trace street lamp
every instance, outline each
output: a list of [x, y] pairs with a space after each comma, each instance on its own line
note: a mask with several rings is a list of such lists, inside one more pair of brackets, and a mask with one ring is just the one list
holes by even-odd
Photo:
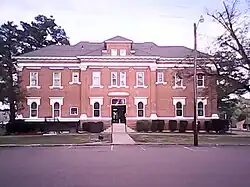
[[194, 78], [193, 82], [194, 100], [194, 146], [198, 146], [198, 132], [197, 115], [197, 28], [199, 24], [204, 22], [204, 20], [203, 16], [201, 16], [197, 24], [195, 22], [194, 25]]

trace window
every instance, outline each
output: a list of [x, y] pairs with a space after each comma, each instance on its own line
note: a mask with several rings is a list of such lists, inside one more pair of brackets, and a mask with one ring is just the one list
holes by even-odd
[[162, 72], [158, 72], [157, 75], [157, 82], [159, 83], [163, 83], [164, 81], [164, 73]]
[[144, 115], [144, 106], [142, 102], [139, 102], [137, 108], [137, 113], [138, 117], [143, 117]]
[[176, 116], [183, 116], [183, 106], [181, 102], [177, 102], [176, 105]]
[[120, 86], [126, 86], [126, 72], [120, 72]]
[[38, 72], [30, 72], [30, 85], [31, 87], [35, 87], [38, 86]]
[[198, 116], [204, 116], [204, 106], [203, 102], [199, 102], [198, 105]]
[[183, 87], [183, 80], [180, 75], [179, 76], [176, 72], [175, 77], [175, 86], [178, 87]]
[[111, 49], [111, 56], [117, 56], [117, 49]]
[[122, 105], [126, 104], [126, 100], [125, 99], [115, 98], [113, 100], [112, 98], [111, 104], [114, 105]]
[[204, 75], [200, 74], [198, 74], [197, 77], [197, 86], [199, 87], [203, 87], [204, 85]]
[[117, 72], [111, 72], [111, 86], [117, 86]]
[[56, 87], [60, 87], [61, 85], [61, 72], [53, 72], [53, 86]]
[[60, 104], [57, 102], [55, 102], [53, 107], [55, 107], [53, 109], [54, 113], [54, 117], [59, 117], [60, 115]]
[[93, 86], [100, 86], [100, 72], [93, 72], [92, 76], [94, 76], [92, 78], [94, 79], [92, 80], [93, 82], [92, 81]]
[[76, 107], [71, 107], [70, 110], [70, 115], [78, 115], [78, 108]]
[[94, 112], [93, 110], [94, 116], [95, 117], [100, 117], [100, 104], [97, 102], [95, 102], [93, 108], [94, 106]]
[[120, 56], [126, 56], [126, 49], [120, 49]]
[[79, 72], [73, 72], [72, 75], [72, 82], [74, 83], [78, 83], [79, 81]]
[[30, 116], [33, 117], [38, 117], [38, 106], [36, 102], [32, 102], [30, 106]]
[[144, 72], [137, 72], [137, 80], [136, 78], [137, 82], [137, 86], [144, 86]]

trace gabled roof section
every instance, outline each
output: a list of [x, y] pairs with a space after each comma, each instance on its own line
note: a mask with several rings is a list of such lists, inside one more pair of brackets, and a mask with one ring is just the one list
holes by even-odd
[[117, 36], [113, 37], [104, 41], [107, 43], [112, 42], [127, 43], [132, 43], [133, 41], [124, 37], [120, 36]]

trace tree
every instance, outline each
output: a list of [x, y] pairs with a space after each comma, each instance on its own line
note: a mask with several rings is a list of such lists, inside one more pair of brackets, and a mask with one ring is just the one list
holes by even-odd
[[35, 20], [30, 23], [21, 22], [21, 26], [20, 28], [12, 22], [8, 22], [0, 26], [0, 101], [9, 104], [10, 108], [10, 122], [14, 121], [16, 116], [16, 112], [22, 108], [21, 104], [27, 92], [20, 87], [20, 81], [16, 61], [12, 57], [41, 48], [47, 46], [56, 44], [57, 45], [69, 45], [69, 41], [64, 30], [59, 26], [55, 22], [52, 16], [49, 18], [42, 15], [38, 15]]
[[246, 14], [242, 13], [237, 9], [237, 5], [239, 2], [239, 0], [234, 0], [232, 4], [230, 5], [223, 1], [224, 11], [220, 12], [215, 10], [215, 13], [208, 13], [218, 24], [224, 28], [224, 33], [216, 39], [214, 43], [214, 47], [211, 53], [214, 58], [209, 62], [212, 62], [216, 68], [217, 79], [218, 81], [219, 89], [222, 89], [221, 94], [222, 92], [221, 99], [228, 96], [230, 94], [235, 94], [240, 95], [250, 91], [250, 52], [250, 40], [248, 36], [249, 30], [249, 23], [247, 18], [246, 20]]

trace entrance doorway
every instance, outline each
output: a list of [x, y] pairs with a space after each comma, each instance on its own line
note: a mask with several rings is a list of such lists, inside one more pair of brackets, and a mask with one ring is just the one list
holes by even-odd
[[114, 98], [116, 99], [112, 99], [111, 104], [111, 109], [112, 119], [112, 123], [126, 123], [126, 115], [125, 117], [126, 111], [126, 103], [125, 99], [120, 99]]

